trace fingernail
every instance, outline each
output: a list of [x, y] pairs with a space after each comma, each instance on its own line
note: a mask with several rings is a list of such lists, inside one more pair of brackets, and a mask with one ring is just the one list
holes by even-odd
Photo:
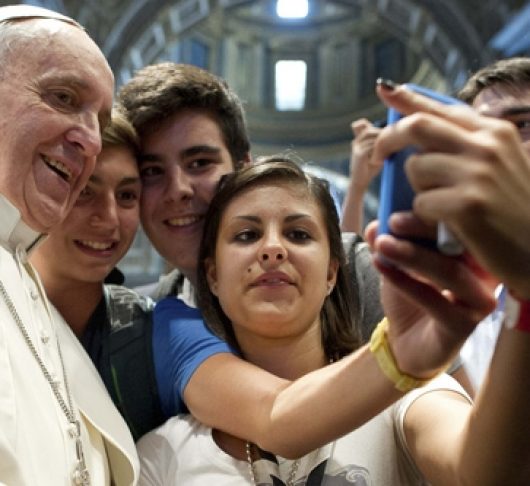
[[393, 231], [399, 230], [403, 226], [407, 227], [410, 222], [416, 221], [416, 217], [414, 217], [412, 213], [408, 212], [395, 212], [390, 215], [389, 220], [389, 225]]
[[395, 89], [398, 85], [393, 81], [388, 79], [382, 78], [378, 78], [376, 81], [376, 85], [381, 87], [386, 90], [391, 91]]

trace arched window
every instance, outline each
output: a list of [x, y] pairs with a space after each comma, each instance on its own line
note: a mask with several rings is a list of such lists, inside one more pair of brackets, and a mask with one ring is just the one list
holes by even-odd
[[305, 61], [301, 60], [278, 60], [275, 65], [275, 106], [278, 111], [286, 111], [290, 110], [294, 111], [303, 110], [305, 106], [307, 78], [307, 65]]
[[289, 19], [299, 19], [307, 17], [309, 9], [308, 0], [277, 0], [277, 5], [276, 9], [278, 17]]

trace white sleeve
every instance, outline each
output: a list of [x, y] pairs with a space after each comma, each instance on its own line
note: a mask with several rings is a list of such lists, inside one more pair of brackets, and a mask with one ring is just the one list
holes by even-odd
[[439, 376], [424, 386], [413, 390], [408, 393], [393, 405], [392, 413], [395, 433], [402, 451], [407, 460], [414, 470], [419, 473], [410, 453], [406, 439], [404, 428], [405, 417], [411, 405], [420, 397], [428, 393], [435, 391], [452, 391], [461, 395], [471, 404], [473, 403], [472, 399], [457, 381], [450, 376], [444, 373]]

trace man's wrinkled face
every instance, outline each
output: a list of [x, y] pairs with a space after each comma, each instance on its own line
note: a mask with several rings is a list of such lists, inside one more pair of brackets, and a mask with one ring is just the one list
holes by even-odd
[[107, 63], [100, 50], [82, 30], [69, 24], [55, 20], [32, 20], [27, 22], [34, 35], [16, 44], [12, 53], [8, 54], [1, 71], [0, 96], [2, 107], [0, 115], [0, 192], [18, 208], [25, 222], [36, 231], [46, 232], [65, 218], [94, 169], [96, 156], [101, 148], [101, 130], [109, 121], [113, 92], [113, 76]]

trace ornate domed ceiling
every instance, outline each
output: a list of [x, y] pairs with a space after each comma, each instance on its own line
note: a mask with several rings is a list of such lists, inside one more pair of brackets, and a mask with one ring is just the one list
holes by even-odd
[[[142, 66], [165, 60], [196, 64], [224, 77], [244, 101], [254, 156], [292, 149], [305, 161], [347, 174], [351, 139], [350, 121], [360, 117], [376, 120], [385, 117], [385, 110], [374, 95], [374, 84], [377, 77], [386, 77], [400, 82], [411, 81], [445, 92], [452, 92], [464, 82], [468, 73], [491, 61], [498, 54], [489, 47], [495, 35], [527, 2], [523, 0], [339, 0], [307, 0], [308, 10], [304, 18], [282, 18], [277, 11], [278, 0], [35, 0], [27, 2], [61, 11], [79, 20], [104, 51], [115, 73], [118, 86], [124, 83]], [[377, 202], [375, 183], [368, 198], [368, 218], [372, 215]], [[294, 98], [282, 101], [284, 86], [294, 93]], [[293, 67], [280, 83], [279, 76], [286, 65]], [[300, 0], [287, 0], [284, 5], [292, 6]], [[0, 0], [0, 5], [13, 2]]]
[[[346, 169], [351, 135], [350, 122], [362, 115], [374, 120], [384, 116], [384, 110], [373, 94], [374, 81], [379, 75], [401, 81], [412, 81], [448, 92], [459, 86], [470, 71], [491, 60], [492, 54], [487, 46], [490, 38], [524, 2], [515, 0], [494, 1], [482, 0], [309, 0], [308, 16], [299, 20], [279, 18], [276, 8], [277, 0], [133, 0], [94, 0], [88, 1], [64, 0], [37, 2], [66, 12], [79, 20], [102, 47], [115, 71], [118, 85], [128, 80], [135, 70], [147, 64], [164, 60], [195, 63], [224, 77], [245, 102], [254, 153], [261, 154], [293, 148], [304, 158], [342, 170]], [[279, 61], [294, 61], [305, 63], [305, 84], [302, 105], [296, 109], [278, 109], [275, 73]]]
[[[443, 0], [308, 0], [308, 15], [298, 19], [282, 19], [277, 12], [277, 0], [93, 0], [80, 2], [76, 0], [44, 0], [30, 2], [65, 12], [81, 22], [102, 48], [116, 74], [118, 86], [128, 80], [135, 70], [147, 64], [165, 60], [194, 63], [224, 77], [244, 101], [255, 154], [270, 153], [290, 147], [299, 151], [302, 157], [344, 168], [349, 148], [351, 120], [363, 116], [373, 119], [384, 117], [384, 110], [373, 95], [375, 78], [382, 76], [401, 81], [412, 81], [444, 91], [451, 91], [464, 81], [468, 73], [492, 59], [492, 51], [487, 47], [490, 39], [525, 2], [518, 0]], [[295, 109], [278, 109], [276, 74], [278, 62], [294, 60], [303, 63], [305, 71], [302, 104]], [[285, 85], [293, 84], [289, 77]]]

